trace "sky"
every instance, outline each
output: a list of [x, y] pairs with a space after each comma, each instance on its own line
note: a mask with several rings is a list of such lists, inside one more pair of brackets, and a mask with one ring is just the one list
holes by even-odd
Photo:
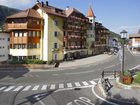
[[[114, 32], [119, 33], [124, 29], [130, 34], [137, 33], [140, 28], [140, 0], [48, 0], [49, 4], [53, 6], [55, 6], [59, 8], [65, 9], [67, 6], [76, 8], [86, 15], [89, 7], [89, 3], [92, 6], [94, 13], [96, 16], [96, 21], [101, 23], [110, 30]], [[36, 0], [0, 0], [0, 5], [3, 5], [11, 7], [16, 8], [23, 10], [29, 8], [31, 8], [36, 2]], [[45, 2], [47, 0], [40, 0], [38, 1], [43, 1]]]

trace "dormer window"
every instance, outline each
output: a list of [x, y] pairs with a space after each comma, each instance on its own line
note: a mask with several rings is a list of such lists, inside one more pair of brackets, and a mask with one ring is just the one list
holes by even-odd
[[58, 20], [56, 19], [54, 19], [54, 25], [58, 26]]

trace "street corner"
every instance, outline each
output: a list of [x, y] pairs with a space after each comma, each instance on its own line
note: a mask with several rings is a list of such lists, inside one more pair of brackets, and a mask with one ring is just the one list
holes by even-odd
[[[117, 105], [139, 105], [140, 103], [139, 99], [139, 95], [136, 95], [140, 92], [139, 91], [138, 89], [125, 88], [121, 88], [117, 85], [116, 80], [108, 80], [110, 81], [110, 85], [109, 83], [106, 85], [98, 83], [97, 87], [96, 85], [94, 89], [96, 97], [97, 97], [102, 100], [110, 104]], [[110, 86], [107, 86], [108, 85]]]

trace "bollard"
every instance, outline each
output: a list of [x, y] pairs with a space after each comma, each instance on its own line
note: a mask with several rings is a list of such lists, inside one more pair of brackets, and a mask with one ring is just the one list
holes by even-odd
[[102, 74], [102, 78], [104, 78], [104, 72], [103, 70], [101, 76]]

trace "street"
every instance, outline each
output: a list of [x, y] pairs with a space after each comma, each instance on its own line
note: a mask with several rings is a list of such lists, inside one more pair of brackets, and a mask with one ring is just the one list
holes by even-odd
[[[94, 87], [98, 82], [98, 80], [101, 76], [102, 71], [114, 70], [118, 71], [121, 70], [121, 64], [118, 55], [115, 55], [105, 61], [92, 64], [74, 67], [68, 68], [55, 68], [55, 70], [41, 71], [35, 71], [29, 72], [29, 70], [25, 71], [0, 71], [0, 103], [3, 105], [89, 105], [108, 104], [101, 98], [97, 97], [94, 93]], [[138, 56], [133, 56], [126, 48], [125, 51], [125, 70], [126, 70], [130, 69], [139, 65], [140, 57]]]

